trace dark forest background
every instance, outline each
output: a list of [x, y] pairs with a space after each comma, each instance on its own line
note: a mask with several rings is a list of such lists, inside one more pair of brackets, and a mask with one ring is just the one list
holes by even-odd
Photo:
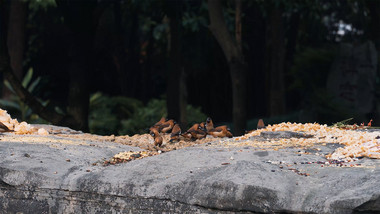
[[344, 106], [326, 89], [327, 79], [342, 44], [361, 44], [371, 41], [378, 52], [380, 48], [380, 0], [321, 0], [317, 1], [253, 0], [27, 0], [0, 0], [1, 14], [1, 50], [0, 67], [2, 76], [0, 108], [7, 110], [13, 117], [33, 123], [50, 123], [99, 134], [125, 134], [142, 133], [162, 116], [175, 119], [184, 127], [192, 123], [204, 121], [208, 115], [217, 123], [229, 124], [236, 135], [255, 128], [258, 118], [264, 118], [265, 123], [275, 123], [285, 121], [331, 123], [354, 117], [358, 123], [374, 119], [373, 125], [379, 125], [378, 108], [379, 78], [377, 65], [375, 85], [368, 94], [374, 99], [368, 99], [370, 110], [364, 113]]

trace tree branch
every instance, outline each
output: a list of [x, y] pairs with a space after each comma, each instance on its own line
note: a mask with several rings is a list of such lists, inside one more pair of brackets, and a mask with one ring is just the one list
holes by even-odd
[[231, 35], [228, 31], [227, 26], [224, 19], [220, 2], [220, 0], [208, 0], [208, 7], [210, 19], [210, 25], [209, 27], [211, 31], [217, 40], [223, 50], [228, 62], [229, 62], [235, 58], [242, 58], [242, 54], [238, 51], [238, 48], [236, 43], [233, 39]]

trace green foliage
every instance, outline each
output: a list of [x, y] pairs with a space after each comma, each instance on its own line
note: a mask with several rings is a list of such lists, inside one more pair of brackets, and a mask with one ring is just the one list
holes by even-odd
[[187, 113], [187, 120], [188, 126], [190, 126], [196, 123], [198, 123], [206, 121], [207, 117], [201, 110], [201, 107], [194, 107], [190, 105], [187, 105], [186, 109]]
[[[26, 121], [29, 123], [48, 123], [36, 114], [33, 113], [31, 108], [22, 101], [16, 94], [14, 90], [8, 81], [4, 79], [4, 85], [13, 93], [9, 99], [0, 99], [0, 107], [7, 110], [12, 116], [22, 121]], [[22, 86], [28, 90], [32, 95], [36, 88], [40, 84], [41, 78], [39, 77], [32, 81], [33, 71], [31, 67], [24, 77], [22, 81]], [[48, 105], [49, 101], [43, 101], [39, 99], [37, 100], [44, 106]]]
[[133, 116], [137, 111], [138, 109], [142, 108], [143, 104], [138, 100], [132, 98], [124, 97], [120, 96], [110, 97], [98, 92], [90, 96], [90, 103], [89, 124], [90, 132], [98, 134], [105, 135], [115, 134], [122, 125], [122, 121]]
[[341, 128], [349, 124], [349, 122], [350, 122], [355, 118], [347, 118], [349, 119], [345, 119], [345, 120], [334, 123], [332, 126], [333, 127]]
[[139, 108], [131, 118], [123, 120], [122, 122], [122, 126], [119, 132], [120, 135], [124, 135], [128, 134], [129, 135], [147, 133], [147, 129], [153, 124], [157, 122], [162, 117], [166, 117], [167, 115], [166, 104], [166, 100], [153, 99], [148, 102], [146, 106]]
[[42, 9], [46, 11], [49, 7], [56, 7], [57, 5], [55, 0], [31, 0], [27, 1], [29, 4], [29, 8], [32, 10], [37, 10]]
[[195, 32], [199, 32], [202, 27], [205, 28], [207, 28], [208, 24], [207, 18], [206, 17], [202, 11], [207, 10], [207, 6], [206, 2], [202, 2], [201, 7], [200, 9], [195, 11], [195, 10], [189, 7], [188, 11], [186, 11], [183, 13], [182, 20], [182, 25], [185, 30], [186, 33], [186, 31]]

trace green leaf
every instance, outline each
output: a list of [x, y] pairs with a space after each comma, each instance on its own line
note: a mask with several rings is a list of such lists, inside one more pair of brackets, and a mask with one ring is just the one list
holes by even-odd
[[20, 110], [20, 105], [16, 102], [11, 101], [2, 99], [0, 99], [0, 106], [3, 108], [13, 108], [19, 110]]
[[28, 88], [28, 90], [31, 94], [35, 88], [39, 83], [41, 79], [40, 77], [36, 77], [38, 78], [32, 82]]
[[6, 80], [4, 80], [4, 85], [14, 94], [16, 94], [13, 88], [10, 83]]
[[27, 87], [31, 80], [33, 75], [33, 68], [29, 68], [29, 69], [22, 81], [22, 85], [24, 88], [28, 88]]

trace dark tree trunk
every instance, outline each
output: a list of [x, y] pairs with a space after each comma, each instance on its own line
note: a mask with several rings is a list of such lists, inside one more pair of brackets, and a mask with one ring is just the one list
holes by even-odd
[[[27, 14], [27, 2], [20, 0], [10, 1], [10, 8], [8, 30], [7, 38], [8, 52], [9, 52], [11, 68], [18, 79], [21, 80], [23, 75], [23, 62], [25, 42], [25, 25]], [[4, 87], [2, 93], [4, 98], [6, 99], [10, 97], [11, 93], [8, 88]]]
[[20, 0], [11, 0], [10, 3], [10, 9], [9, 20], [8, 31], [7, 42], [10, 59], [11, 67], [17, 78], [21, 80], [23, 73], [23, 59], [25, 43], [25, 25], [27, 14], [27, 2]]
[[179, 84], [182, 65], [181, 56], [180, 30], [181, 22], [181, 2], [174, 0], [168, 2], [168, 9], [167, 14], [169, 19], [170, 33], [170, 37], [169, 60], [169, 64], [167, 82], [167, 104], [168, 118], [174, 119], [180, 123], [182, 123], [181, 119], [180, 96], [180, 86]]
[[236, 61], [230, 62], [229, 65], [232, 83], [233, 108], [233, 113], [234, 135], [240, 135], [244, 134], [246, 128], [247, 116], [247, 112], [246, 107], [247, 103], [246, 98], [247, 100], [247, 88], [246, 67], [245, 63], [237, 60]]
[[[289, 73], [294, 63], [294, 57], [296, 52], [296, 48], [298, 36], [300, 19], [300, 13], [298, 12], [294, 12], [296, 13], [292, 13], [289, 22], [289, 26], [286, 37], [287, 39], [286, 45], [285, 62], [285, 66], [284, 71], [285, 73]], [[285, 97], [290, 101], [286, 103], [287, 110], [288, 109], [295, 109], [297, 108], [299, 104], [292, 95], [292, 93]], [[285, 83], [294, 81], [290, 79], [285, 77]], [[287, 87], [286, 83], [284, 87]]]
[[[116, 45], [112, 48], [114, 48], [113, 55], [113, 59], [118, 77], [117, 78], [118, 84], [122, 95], [127, 96], [131, 94], [128, 94], [128, 84], [125, 83], [129, 80], [128, 79], [125, 67], [127, 67], [125, 62], [127, 57], [126, 58], [125, 49], [125, 41], [124, 37], [126, 36], [123, 29], [124, 29], [122, 21], [121, 3], [120, 1], [116, 1], [113, 6], [114, 10], [115, 22], [116, 27], [115, 28], [116, 34], [115, 32], [114, 38]], [[131, 51], [128, 52], [132, 53]]]
[[71, 124], [72, 128], [81, 130], [87, 132], [88, 130], [88, 123], [89, 101], [89, 88], [90, 64], [89, 55], [88, 51], [92, 48], [84, 44], [88, 43], [84, 40], [88, 37], [82, 39], [78, 38], [78, 42], [74, 42], [74, 43], [70, 49], [69, 54], [70, 61], [69, 63], [68, 70], [70, 77], [69, 88], [68, 105], [67, 110], [69, 114], [76, 120], [75, 124]]
[[130, 15], [131, 23], [130, 32], [128, 44], [128, 50], [129, 52], [127, 56], [127, 63], [124, 67], [126, 68], [122, 71], [127, 78], [128, 79], [124, 79], [124, 85], [128, 86], [124, 94], [128, 94], [130, 96], [136, 96], [140, 92], [135, 90], [140, 90], [140, 81], [138, 81], [140, 73], [140, 66], [139, 62], [140, 52], [140, 44], [138, 30], [139, 25], [138, 24], [139, 21], [138, 16], [138, 11], [131, 9], [131, 17]]
[[96, 16], [96, 11], [97, 1], [85, 1], [61, 0], [56, 3], [63, 13], [65, 22], [70, 30], [70, 35], [68, 36], [70, 47], [69, 45], [68, 54], [69, 58], [68, 73], [70, 75], [68, 103], [67, 112], [74, 118], [75, 122], [70, 127], [88, 132], [88, 120], [89, 98], [89, 82], [91, 77], [93, 53], [93, 41], [96, 27], [100, 16]]
[[268, 105], [269, 115], [272, 116], [280, 115], [285, 113], [285, 97], [284, 74], [284, 68], [285, 46], [284, 30], [282, 14], [282, 10], [274, 6], [269, 13], [268, 21], [266, 27], [266, 49], [265, 60], [266, 64], [265, 68], [268, 97]]
[[187, 90], [186, 77], [186, 73], [184, 69], [182, 69], [180, 73], [179, 82], [179, 97], [180, 115], [180, 122], [182, 126], [182, 127], [186, 127], [188, 121], [187, 120], [187, 109], [186, 111], [187, 103]]
[[[239, 46], [241, 39], [239, 42], [239, 36], [236, 37], [237, 41], [234, 41], [231, 35], [228, 31], [223, 15], [221, 5], [219, 0], [209, 0], [208, 4], [210, 20], [210, 25], [209, 27], [222, 49], [228, 63], [229, 67], [232, 84], [233, 106], [233, 113], [234, 135], [240, 135], [244, 133], [246, 127], [247, 117], [246, 119], [247, 112], [246, 105], [247, 105], [246, 98], [247, 93], [246, 70], [246, 65], [241, 48]], [[239, 31], [235, 31], [236, 35], [239, 35]], [[237, 6], [240, 4], [237, 2]], [[239, 24], [238, 22], [237, 26], [238, 28]]]

